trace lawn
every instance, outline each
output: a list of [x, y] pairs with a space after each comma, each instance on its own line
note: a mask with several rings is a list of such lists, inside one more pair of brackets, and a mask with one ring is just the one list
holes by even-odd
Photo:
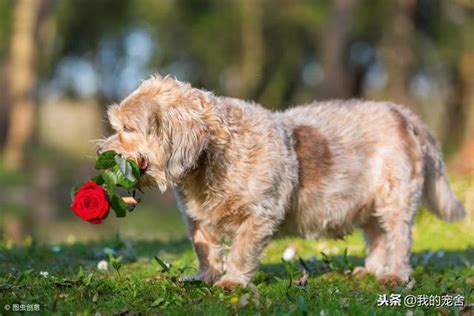
[[[230, 293], [196, 282], [181, 282], [179, 277], [194, 273], [197, 262], [188, 239], [179, 237], [153, 239], [122, 237], [118, 235], [100, 240], [84, 242], [71, 241], [60, 244], [37, 243], [28, 239], [22, 247], [12, 246], [8, 241], [0, 241], [0, 313], [17, 308], [33, 308], [35, 303], [41, 314], [59, 313], [64, 314], [71, 313], [88, 315], [98, 312], [107, 314], [122, 313], [211, 315], [233, 314], [250, 315], [260, 314], [323, 315], [456, 315], [474, 313], [469, 307], [445, 306], [405, 306], [403, 300], [408, 294], [420, 299], [421, 295], [446, 296], [462, 295], [469, 304], [474, 303], [473, 285], [474, 239], [471, 218], [456, 224], [443, 223], [422, 209], [413, 228], [414, 242], [412, 260], [414, 281], [407, 286], [388, 287], [380, 285], [371, 276], [355, 277], [350, 274], [352, 267], [363, 264], [364, 248], [360, 232], [356, 232], [342, 241], [323, 240], [307, 241], [296, 239], [274, 240], [267, 249], [261, 265], [250, 286]], [[379, 295], [401, 294], [401, 306], [378, 306]], [[289, 245], [296, 248], [297, 257], [287, 264], [281, 261], [282, 254]], [[108, 261], [108, 270], [98, 270], [98, 263], [102, 260]], [[309, 278], [305, 280], [303, 269], [309, 271]]]

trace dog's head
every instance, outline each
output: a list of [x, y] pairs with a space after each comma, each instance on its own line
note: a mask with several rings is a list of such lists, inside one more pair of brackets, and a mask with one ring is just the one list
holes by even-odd
[[209, 130], [206, 120], [209, 116], [211, 94], [197, 89], [193, 89], [189, 84], [181, 82], [169, 77], [157, 76], [143, 82], [139, 87], [119, 104], [110, 106], [107, 112], [110, 124], [116, 133], [102, 141], [98, 149], [99, 153], [110, 150], [114, 150], [125, 158], [135, 160], [144, 173], [140, 181], [139, 185], [143, 186], [156, 184], [163, 192], [169, 184], [179, 182], [196, 164], [200, 155], [205, 149], [209, 140]]

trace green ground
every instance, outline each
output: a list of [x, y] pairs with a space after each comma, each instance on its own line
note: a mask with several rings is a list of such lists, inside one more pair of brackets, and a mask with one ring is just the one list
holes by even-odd
[[[253, 281], [254, 286], [229, 294], [215, 288], [196, 283], [180, 283], [177, 279], [182, 275], [192, 273], [196, 266], [196, 261], [189, 242], [184, 239], [167, 241], [123, 240], [118, 237], [98, 242], [65, 244], [58, 246], [29, 244], [19, 248], [10, 246], [5, 241], [0, 248], [0, 308], [7, 304], [40, 304], [42, 313], [56, 312], [65, 313], [71, 312], [87, 314], [97, 311], [108, 313], [131, 312], [216, 315], [229, 313], [250, 314], [318, 314], [324, 310], [327, 315], [350, 314], [356, 315], [383, 314], [405, 314], [406, 307], [377, 307], [378, 294], [386, 293], [442, 295], [448, 294], [465, 296], [469, 303], [474, 302], [474, 278], [472, 266], [474, 259], [473, 237], [466, 224], [448, 225], [435, 219], [430, 215], [424, 214], [418, 218], [415, 230], [414, 253], [412, 259], [416, 283], [412, 289], [398, 287], [391, 289], [381, 286], [371, 277], [356, 278], [349, 275], [348, 270], [363, 261], [363, 249], [360, 234], [354, 234], [345, 241], [318, 241], [284, 240], [274, 241], [268, 249], [258, 272]], [[288, 244], [294, 244], [311, 272], [307, 286], [301, 287], [295, 284], [301, 276], [300, 263], [282, 264], [279, 258]], [[103, 259], [110, 260], [106, 254], [108, 248], [115, 250], [115, 258], [122, 257], [118, 271], [112, 267], [107, 271], [97, 270], [97, 262]], [[461, 310], [457, 307], [439, 308], [415, 307], [415, 315], [425, 315], [437, 312], [455, 315]], [[155, 259], [155, 255], [173, 265], [166, 273]], [[48, 277], [41, 276], [40, 271], [48, 271]], [[327, 253], [328, 259], [324, 260], [321, 251]], [[343, 255], [345, 248], [349, 255]]]
[[[304, 241], [297, 239], [274, 240], [267, 249], [261, 265], [249, 288], [230, 293], [198, 283], [182, 283], [177, 280], [180, 276], [193, 273], [196, 268], [196, 260], [190, 244], [181, 234], [171, 234], [153, 239], [122, 237], [115, 236], [111, 238], [85, 242], [69, 238], [69, 242], [58, 244], [38, 243], [28, 239], [23, 247], [15, 247], [6, 241], [0, 241], [0, 314], [7, 313], [3, 308], [13, 308], [13, 304], [40, 304], [40, 313], [47, 314], [53, 312], [64, 314], [70, 313], [89, 315], [96, 312], [108, 314], [124, 312], [154, 314], [183, 314], [218, 315], [222, 314], [363, 315], [405, 315], [409, 310], [415, 315], [455, 315], [474, 312], [457, 307], [405, 307], [377, 307], [377, 299], [380, 294], [423, 295], [463, 295], [470, 304], [474, 303], [473, 284], [474, 241], [472, 215], [461, 223], [449, 224], [440, 221], [425, 211], [421, 211], [416, 220], [412, 261], [416, 283], [408, 288], [404, 287], [389, 288], [379, 285], [371, 276], [352, 277], [349, 270], [363, 262], [364, 252], [362, 238], [358, 232], [341, 241]], [[301, 263], [297, 260], [289, 264], [282, 264], [281, 255], [289, 244], [293, 245], [310, 271], [310, 276], [305, 287], [297, 284], [302, 276]], [[115, 269], [111, 263], [108, 271], [97, 270], [99, 260], [115, 261]], [[165, 271], [154, 256], [172, 264], [171, 270]], [[467, 187], [467, 182], [456, 181], [454, 187], [462, 195], [462, 187]], [[173, 226], [183, 228], [174, 222], [166, 223], [162, 217], [159, 227]], [[115, 255], [111, 259], [107, 254], [112, 249]], [[46, 278], [40, 272], [48, 272]]]

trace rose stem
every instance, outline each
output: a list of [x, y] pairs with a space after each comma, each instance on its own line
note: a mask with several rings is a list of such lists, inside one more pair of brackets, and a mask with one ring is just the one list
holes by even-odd
[[138, 204], [139, 200], [138, 202], [134, 197], [128, 196], [129, 197], [124, 197], [122, 198], [125, 203], [130, 205], [134, 205]]

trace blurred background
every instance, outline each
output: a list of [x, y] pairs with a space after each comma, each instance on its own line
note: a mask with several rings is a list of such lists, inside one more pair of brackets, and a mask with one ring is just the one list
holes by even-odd
[[474, 192], [474, 0], [317, 0], [307, 1], [285, 0], [127, 0], [0, 0], [0, 239], [19, 244], [31, 239], [48, 242], [70, 242], [80, 239], [97, 239], [117, 232], [142, 238], [179, 238], [185, 234], [171, 191], [163, 195], [151, 190], [143, 196], [143, 203], [124, 219], [117, 220], [113, 214], [101, 225], [91, 225], [78, 219], [70, 210], [70, 187], [96, 174], [94, 168], [95, 150], [93, 140], [108, 134], [109, 128], [105, 118], [106, 105], [119, 101], [136, 88], [140, 81], [155, 73], [168, 74], [218, 94], [258, 101], [270, 109], [283, 109], [292, 105], [331, 98], [360, 98], [389, 100], [402, 103], [417, 112], [431, 128], [443, 149], [454, 185], [470, 213], [467, 225], [472, 225]]

